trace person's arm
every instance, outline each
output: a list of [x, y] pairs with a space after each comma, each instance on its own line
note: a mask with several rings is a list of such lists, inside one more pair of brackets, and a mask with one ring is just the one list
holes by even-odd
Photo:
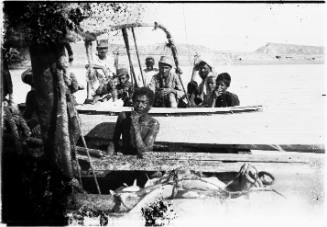
[[183, 88], [181, 82], [176, 74], [176, 78], [175, 82], [176, 80], [175, 84], [176, 82], [175, 87], [175, 93], [178, 99], [180, 99], [184, 94]]
[[232, 94], [231, 92], [231, 106], [239, 106], [240, 104], [239, 98], [238, 97], [236, 94]]
[[123, 120], [127, 117], [126, 116], [124, 112], [122, 113], [120, 113], [117, 119], [114, 131], [113, 141], [114, 145], [114, 151], [113, 153], [115, 154], [120, 151], [120, 147], [119, 143], [122, 132], [123, 123], [122, 125]]
[[148, 86], [149, 90], [150, 89], [155, 93], [156, 88], [155, 84], [156, 86], [156, 81], [155, 76], [153, 76]]
[[133, 132], [135, 133], [134, 137], [135, 135], [136, 148], [138, 153], [138, 157], [142, 158], [143, 156], [143, 152], [147, 152], [152, 150], [155, 139], [159, 131], [159, 122], [155, 121], [154, 120], [150, 130], [145, 137], [146, 138], [142, 138], [141, 133], [141, 131], [139, 121], [139, 115], [135, 114], [132, 114], [132, 124]]
[[73, 57], [73, 51], [71, 46], [69, 42], [65, 42], [64, 45], [66, 49], [68, 54], [69, 62], [70, 64], [72, 62], [74, 58]]

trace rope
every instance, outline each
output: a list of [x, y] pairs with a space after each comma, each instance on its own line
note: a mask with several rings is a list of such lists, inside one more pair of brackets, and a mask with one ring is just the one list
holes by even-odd
[[[90, 163], [90, 166], [94, 180], [95, 183], [97, 188], [98, 194], [101, 194], [101, 192], [97, 179], [95, 172], [95, 171], [92, 165], [91, 158], [88, 147], [87, 146], [84, 136], [82, 134], [81, 126], [78, 116], [75, 106], [73, 106], [74, 111], [77, 117], [76, 118], [78, 127], [81, 134], [80, 135], [80, 136], [82, 140], [82, 142], [87, 154], [89, 163]], [[77, 160], [77, 164], [79, 167], [79, 164]]]

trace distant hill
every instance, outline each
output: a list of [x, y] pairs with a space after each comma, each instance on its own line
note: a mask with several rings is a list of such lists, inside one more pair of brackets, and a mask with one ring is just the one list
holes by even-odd
[[[312, 46], [275, 43], [268, 43], [252, 52], [221, 51], [212, 49], [202, 45], [198, 45], [178, 43], [176, 45], [181, 66], [193, 65], [193, 58], [196, 53], [209, 58], [213, 62], [217, 65], [244, 64], [283, 64], [324, 63], [324, 47]], [[157, 43], [155, 44], [138, 46], [138, 48], [142, 65], [147, 56], [153, 56], [158, 62], [160, 55], [170, 55], [171, 51], [170, 48], [166, 47], [164, 43]], [[120, 60], [124, 65], [128, 64], [124, 45], [112, 44], [109, 47], [112, 53], [119, 52]], [[73, 44], [75, 59], [83, 60], [86, 63], [85, 48], [83, 43]], [[134, 46], [131, 44], [132, 61], [135, 65], [137, 61]]]
[[[193, 64], [193, 58], [196, 53], [208, 59], [216, 65], [255, 64], [319, 64], [324, 62], [324, 48], [317, 46], [296, 45], [292, 44], [272, 43], [270, 42], [252, 52], [222, 51], [212, 49], [202, 45], [198, 45], [178, 43], [176, 44], [179, 60], [181, 66], [189, 66]], [[161, 55], [171, 55], [171, 49], [165, 46], [165, 43], [157, 43], [155, 44], [138, 46], [142, 67], [147, 56], [153, 56], [157, 63]], [[87, 62], [85, 47], [83, 42], [72, 43], [74, 55], [74, 67], [83, 67]], [[119, 63], [122, 65], [128, 65], [128, 60], [126, 54], [125, 46], [121, 44], [110, 44], [109, 49], [112, 54], [119, 52]], [[28, 53], [22, 55], [25, 60], [21, 63], [13, 65], [10, 68], [23, 68], [30, 64]], [[130, 43], [133, 64], [136, 66], [138, 61], [135, 52], [133, 43]], [[96, 52], [94, 44], [94, 53]]]
[[317, 46], [297, 45], [291, 44], [271, 43], [267, 43], [267, 44], [257, 49], [255, 52], [258, 53], [266, 54], [271, 55], [323, 55], [324, 53], [324, 48], [322, 47]]

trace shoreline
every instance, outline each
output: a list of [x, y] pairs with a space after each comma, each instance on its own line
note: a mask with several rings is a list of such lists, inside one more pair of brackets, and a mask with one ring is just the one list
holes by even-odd
[[[275, 61], [277, 62], [271, 61], [251, 62], [237, 62], [230, 64], [217, 64], [216, 67], [221, 66], [252, 66], [259, 65], [257, 66], [270, 65], [319, 65], [319, 64], [323, 65], [326, 63], [323, 61], [284, 61], [280, 60], [282, 61]], [[9, 68], [11, 70], [20, 70], [25, 69], [31, 67], [31, 65], [29, 64], [21, 64], [19, 65], [10, 65]], [[86, 63], [85, 61], [85, 64], [79, 62], [72, 65], [71, 68], [84, 68]], [[189, 65], [180, 65], [180, 67], [192, 67]], [[134, 65], [134, 67], [139, 67], [136, 65]]]

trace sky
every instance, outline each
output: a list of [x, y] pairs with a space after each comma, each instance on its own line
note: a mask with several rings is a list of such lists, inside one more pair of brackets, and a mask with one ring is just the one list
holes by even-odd
[[[324, 4], [270, 4], [266, 3], [262, 4], [216, 3], [153, 3], [146, 3], [143, 21], [148, 22], [152, 22], [156, 21], [166, 26], [171, 33], [176, 43], [200, 44], [216, 50], [253, 51], [268, 42], [308, 45], [313, 45], [324, 46]], [[156, 32], [152, 32], [151, 29], [145, 29], [137, 33], [138, 40], [143, 44], [159, 42], [163, 42], [163, 35]]]

